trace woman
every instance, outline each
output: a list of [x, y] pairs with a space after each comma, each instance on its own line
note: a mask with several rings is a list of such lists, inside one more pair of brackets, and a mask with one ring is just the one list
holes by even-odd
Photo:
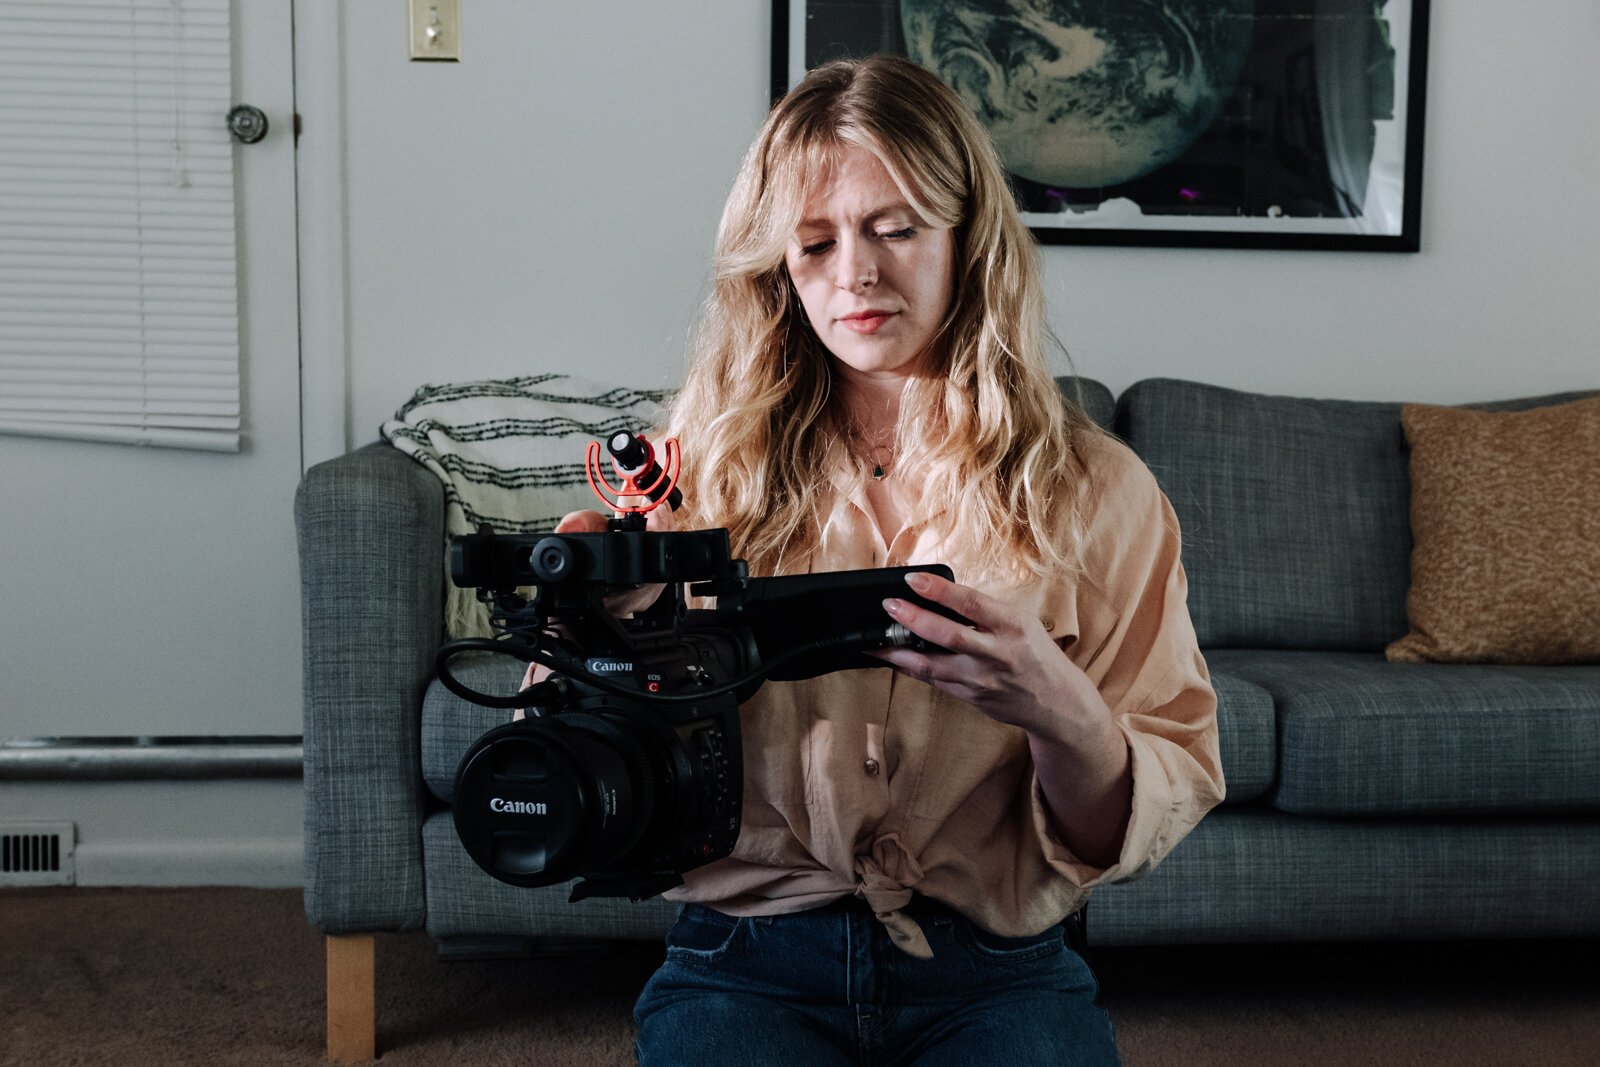
[[[883, 651], [888, 668], [765, 686], [741, 711], [747, 795], [734, 855], [687, 873], [666, 960], [637, 1002], [641, 1064], [1116, 1063], [1115, 1043], [1087, 966], [1063, 941], [1063, 922], [1096, 883], [1145, 873], [1222, 797], [1213, 695], [1187, 614], [1176, 521], [1153, 479], [1132, 453], [1063, 401], [1046, 367], [1038, 258], [985, 132], [939, 80], [906, 60], [878, 57], [817, 68], [773, 109], [745, 160], [718, 230], [714, 284], [692, 364], [669, 421], [684, 450], [682, 528], [728, 527], [735, 552], [759, 575], [944, 561], [958, 582], [919, 576], [911, 589], [973, 621], [968, 628], [895, 597], [889, 614], [949, 652]], [[563, 529], [584, 529], [599, 516], [570, 516]]]

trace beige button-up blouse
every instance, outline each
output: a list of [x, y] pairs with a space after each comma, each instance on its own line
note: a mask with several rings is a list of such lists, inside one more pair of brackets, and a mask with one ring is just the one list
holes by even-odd
[[[742, 829], [732, 855], [688, 873], [669, 899], [698, 902], [739, 917], [809, 910], [851, 893], [864, 897], [902, 948], [921, 956], [928, 952], [919, 928], [901, 911], [914, 891], [944, 902], [998, 936], [1037, 934], [1077, 909], [1092, 886], [1148, 873], [1223, 795], [1213, 690], [1188, 616], [1177, 519], [1151, 474], [1130, 449], [1107, 435], [1082, 434], [1078, 442], [1097, 488], [1085, 505], [1084, 576], [1034, 582], [1009, 591], [985, 590], [1035, 612], [1059, 646], [1095, 682], [1132, 752], [1133, 807], [1119, 859], [1104, 870], [1080, 861], [1061, 842], [1042, 799], [1023, 730], [993, 721], [969, 704], [885, 668], [847, 671], [798, 682], [768, 682], [741, 709], [745, 775]], [[922, 529], [902, 529], [886, 542], [859, 483], [840, 474], [838, 500], [810, 569], [820, 571], [939, 562], [935, 538]]]

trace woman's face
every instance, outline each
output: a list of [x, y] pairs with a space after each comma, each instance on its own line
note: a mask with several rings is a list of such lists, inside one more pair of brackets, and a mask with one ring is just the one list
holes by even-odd
[[881, 382], [909, 376], [922, 367], [930, 345], [951, 305], [954, 283], [954, 242], [951, 228], [930, 225], [913, 213], [880, 160], [862, 148], [847, 148], [839, 155], [825, 182], [812, 192], [785, 256], [787, 269], [814, 331], [827, 349], [838, 359], [846, 379]]

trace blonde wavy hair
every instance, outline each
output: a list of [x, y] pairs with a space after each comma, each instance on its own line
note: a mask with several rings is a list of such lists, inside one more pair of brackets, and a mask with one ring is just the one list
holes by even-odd
[[931, 346], [932, 366], [905, 386], [896, 433], [897, 470], [917, 470], [925, 501], [961, 501], [940, 515], [911, 514], [943, 537], [942, 554], [961, 580], [1013, 581], [1079, 569], [1082, 506], [1088, 476], [1074, 441], [1099, 429], [1075, 403], [1065, 403], [1046, 366], [1044, 308], [1037, 246], [1017, 212], [1007, 180], [987, 134], [960, 100], [932, 74], [902, 57], [836, 61], [814, 69], [772, 109], [743, 162], [722, 215], [716, 242], [712, 291], [703, 309], [684, 385], [672, 404], [668, 428], [684, 445], [682, 485], [688, 505], [678, 524], [728, 527], [734, 550], [758, 575], [805, 569], [833, 503], [832, 464], [847, 461], [842, 440], [847, 420], [836, 391], [834, 360], [812, 331], [784, 261], [810, 191], [826, 180], [836, 154], [850, 147], [868, 150], [881, 161], [910, 206], [930, 225], [952, 227], [956, 252], [952, 305]]

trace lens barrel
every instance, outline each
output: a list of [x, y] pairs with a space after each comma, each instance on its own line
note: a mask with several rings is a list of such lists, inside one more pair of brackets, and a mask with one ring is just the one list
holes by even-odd
[[560, 883], [605, 866], [627, 853], [644, 835], [656, 806], [661, 777], [650, 754], [649, 742], [629, 718], [610, 712], [576, 712], [501, 726], [480, 738], [463, 758], [456, 776], [453, 811], [457, 833], [470, 856], [490, 874], [508, 883], [535, 887]]

